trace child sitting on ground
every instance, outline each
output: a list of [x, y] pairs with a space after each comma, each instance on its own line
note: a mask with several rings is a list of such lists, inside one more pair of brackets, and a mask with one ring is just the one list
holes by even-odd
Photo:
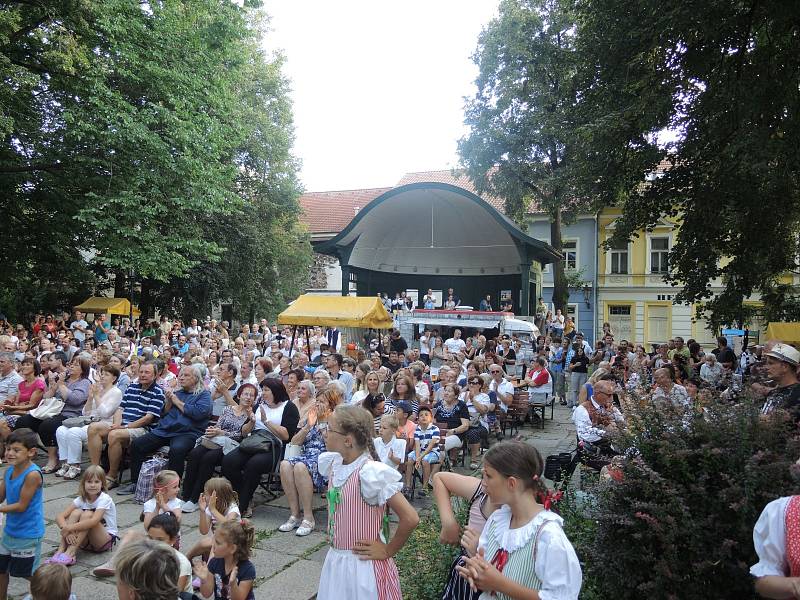
[[[144, 504], [140, 518], [146, 531], [151, 520], [158, 514], [169, 513], [173, 514], [180, 524], [182, 502], [177, 496], [180, 484], [180, 477], [174, 470], [163, 470], [154, 477], [154, 496]], [[106, 577], [115, 575], [113, 558], [96, 568], [91, 572], [97, 577]], [[136, 530], [129, 530], [120, 542], [120, 547], [131, 541], [143, 538], [143, 532]], [[176, 550], [180, 550], [180, 534], [173, 545]]]
[[[408, 455], [409, 465], [405, 474], [405, 486], [406, 490], [410, 489], [411, 479], [414, 469], [422, 468], [422, 488], [419, 492], [419, 496], [423, 497], [427, 495], [426, 489], [428, 485], [432, 470], [432, 465], [438, 463], [440, 459], [439, 453], [440, 429], [432, 423], [432, 413], [429, 407], [424, 406], [419, 408], [418, 422], [414, 436], [415, 449]], [[412, 469], [411, 462], [414, 465]]]
[[215, 600], [256, 600], [252, 589], [256, 574], [255, 567], [249, 559], [254, 541], [255, 531], [252, 525], [246, 520], [224, 521], [217, 528], [213, 538], [212, 553], [213, 557], [206, 563], [201, 560], [194, 561], [194, 573], [200, 580], [200, 593], [205, 597], [210, 597], [212, 593]]
[[43, 564], [38, 568], [31, 578], [30, 583], [30, 593], [23, 598], [23, 600], [76, 600], [76, 596], [71, 592], [72, 578], [70, 571], [65, 565], [55, 563]]
[[21, 428], [11, 433], [6, 443], [5, 457], [10, 466], [6, 470], [0, 486], [0, 502], [6, 501], [5, 505], [0, 506], [0, 513], [6, 513], [5, 524], [0, 542], [0, 599], [6, 600], [9, 580], [9, 576], [30, 578], [38, 566], [41, 552], [41, 540], [45, 533], [42, 489], [43, 479], [40, 468], [32, 462], [36, 455], [40, 437], [29, 428]]
[[174, 545], [180, 534], [180, 525], [176, 517], [170, 513], [163, 513], [153, 517], [150, 521], [147, 530], [147, 535], [150, 539], [162, 542], [170, 546], [172, 546], [180, 567], [180, 576], [178, 582], [178, 586], [182, 591], [190, 593], [193, 591], [191, 581], [192, 567], [189, 559], [177, 550], [174, 550]]
[[376, 451], [381, 462], [394, 469], [398, 469], [405, 460], [406, 450], [406, 440], [397, 438], [396, 433], [399, 427], [399, 422], [398, 417], [394, 414], [384, 414], [381, 419], [379, 432], [380, 436], [375, 438], [373, 441]]
[[224, 477], [215, 477], [208, 480], [205, 485], [204, 490], [199, 499], [200, 516], [199, 527], [200, 532], [204, 537], [199, 540], [186, 555], [190, 561], [196, 557], [201, 556], [204, 560], [208, 560], [213, 541], [213, 535], [219, 523], [232, 520], [240, 520], [241, 516], [238, 504], [238, 495], [233, 489], [228, 479]]
[[62, 513], [57, 516], [56, 521], [61, 530], [59, 548], [55, 555], [45, 562], [69, 566], [75, 564], [78, 548], [97, 553], [101, 553], [111, 549], [118, 538], [116, 507], [111, 497], [106, 493], [107, 483], [104, 470], [99, 466], [94, 465], [85, 470], [78, 485], [79, 494]]

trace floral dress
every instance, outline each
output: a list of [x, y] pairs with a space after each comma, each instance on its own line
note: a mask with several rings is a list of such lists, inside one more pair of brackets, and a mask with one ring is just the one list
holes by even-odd
[[302, 446], [302, 455], [287, 459], [290, 464], [302, 463], [306, 466], [311, 476], [314, 487], [317, 491], [324, 489], [327, 484], [327, 478], [320, 474], [318, 467], [318, 458], [321, 453], [326, 451], [326, 447], [323, 434], [316, 423], [309, 431]]

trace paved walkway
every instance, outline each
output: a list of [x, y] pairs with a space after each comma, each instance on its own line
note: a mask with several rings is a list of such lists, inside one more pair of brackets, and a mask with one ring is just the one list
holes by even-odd
[[[269, 501], [266, 496], [256, 496], [253, 519], [256, 530], [256, 548], [251, 559], [256, 567], [256, 598], [274, 597], [283, 600], [308, 600], [315, 597], [320, 573], [327, 549], [325, 537], [327, 518], [324, 499], [317, 493], [314, 500], [316, 530], [304, 538], [276, 530], [289, 516], [285, 495]], [[556, 452], [568, 451], [574, 448], [574, 430], [570, 418], [570, 412], [564, 407], [556, 406], [554, 421], [547, 419], [544, 430], [527, 426], [521, 430], [521, 438], [535, 445], [543, 457]], [[46, 475], [44, 493], [45, 501], [44, 512], [47, 525], [42, 551], [43, 558], [52, 555], [58, 547], [59, 531], [54, 519], [77, 494], [77, 482], [65, 481], [52, 475]], [[92, 599], [101, 600], [117, 598], [114, 579], [99, 579], [91, 576], [91, 569], [106, 561], [109, 554], [97, 555], [80, 551], [77, 564], [70, 568], [73, 576], [73, 591], [80, 600]], [[131, 528], [142, 529], [139, 517], [142, 507], [133, 501], [132, 496], [119, 496], [112, 490], [112, 496], [116, 504], [119, 530], [124, 532]], [[187, 550], [199, 539], [199, 511], [182, 517], [182, 547]], [[27, 591], [27, 581], [12, 578], [9, 588], [9, 599], [20, 600]], [[431, 499], [414, 501], [419, 509], [430, 507]]]

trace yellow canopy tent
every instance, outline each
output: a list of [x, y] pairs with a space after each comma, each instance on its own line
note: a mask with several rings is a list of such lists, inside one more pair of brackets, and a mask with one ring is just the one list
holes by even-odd
[[766, 340], [776, 339], [789, 344], [796, 345], [800, 344], [800, 322], [788, 322], [784, 323], [780, 322], [773, 322], [768, 325], [766, 332]]
[[392, 319], [378, 297], [327, 296], [305, 294], [300, 296], [284, 311], [278, 317], [278, 325], [345, 327], [381, 329], [391, 329], [393, 325]]
[[[122, 298], [91, 297], [79, 305], [75, 306], [75, 310], [80, 310], [86, 313], [91, 313], [96, 314], [103, 313], [130, 316], [130, 304], [129, 300]], [[138, 317], [142, 314], [134, 305], [133, 310], [133, 316]]]

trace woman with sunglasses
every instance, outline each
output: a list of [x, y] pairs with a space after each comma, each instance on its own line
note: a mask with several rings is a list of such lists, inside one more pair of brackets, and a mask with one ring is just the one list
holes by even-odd
[[328, 425], [328, 419], [336, 407], [343, 402], [344, 397], [336, 385], [329, 385], [317, 396], [316, 405], [309, 412], [305, 422], [290, 441], [293, 445], [303, 446], [300, 456], [281, 461], [280, 469], [281, 481], [289, 505], [290, 518], [278, 529], [283, 532], [296, 530], [296, 536], [307, 536], [312, 532], [315, 526], [312, 503], [314, 490], [322, 491], [328, 480], [319, 472], [318, 463], [319, 455], [327, 450], [324, 435]]
[[466, 390], [461, 395], [459, 399], [466, 405], [469, 415], [470, 423], [465, 435], [470, 454], [470, 469], [474, 470], [478, 468], [478, 462], [481, 440], [488, 439], [489, 426], [487, 419], [488, 414], [492, 407], [489, 395], [483, 392], [483, 380], [479, 375], [468, 377]]

